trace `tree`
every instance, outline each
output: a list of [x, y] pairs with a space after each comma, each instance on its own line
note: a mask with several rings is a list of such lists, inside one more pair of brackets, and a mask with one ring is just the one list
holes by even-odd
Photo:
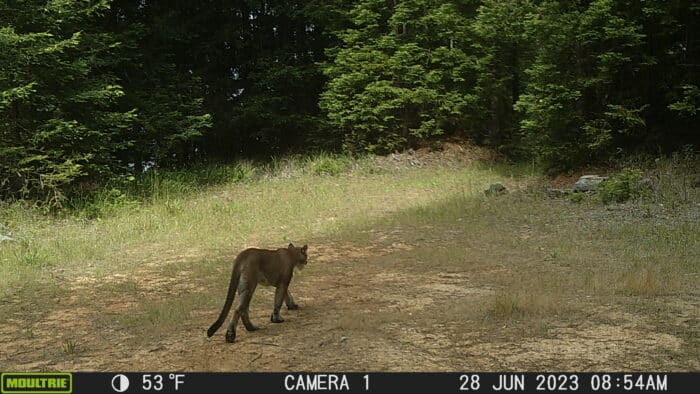
[[698, 91], [700, 84], [700, 7], [695, 1], [683, 0], [663, 1], [655, 0], [647, 0], [631, 3], [627, 6], [628, 13], [642, 26], [642, 31], [645, 37], [643, 50], [645, 57], [636, 86], [636, 92], [649, 106], [645, 112], [646, 128], [643, 134], [624, 141], [626, 147], [643, 147], [656, 151], [660, 149], [667, 152], [677, 150], [685, 145], [700, 146], [700, 120], [697, 109], [700, 105], [700, 95]]
[[639, 134], [645, 124], [643, 112], [647, 107], [632, 89], [642, 61], [641, 48], [644, 36], [639, 25], [623, 15], [624, 4], [610, 0], [596, 0], [582, 4], [576, 1], [545, 1], [527, 18], [526, 29], [537, 49], [534, 61], [525, 71], [528, 80], [525, 92], [515, 105], [522, 114], [521, 126], [528, 149], [546, 162], [555, 166], [566, 167], [598, 159], [610, 151], [617, 136]]
[[122, 139], [123, 131], [132, 125], [136, 117], [134, 111], [119, 109], [117, 103], [125, 94], [115, 75], [108, 72], [95, 72], [112, 59], [117, 42], [111, 34], [82, 29], [108, 10], [109, 1], [85, 2], [28, 0], [6, 3], [0, 18], [0, 83], [0, 197], [27, 197], [40, 198], [50, 204], [61, 204], [64, 187], [77, 180], [112, 175], [118, 164], [116, 153], [131, 146], [131, 141]]
[[194, 73], [190, 64], [182, 60], [188, 51], [187, 46], [190, 40], [190, 32], [171, 15], [178, 15], [170, 3], [156, 1], [114, 0], [109, 13], [101, 20], [101, 28], [118, 39], [119, 45], [115, 47], [115, 55], [104, 71], [117, 75], [126, 95], [120, 102], [120, 108], [126, 110], [132, 107], [138, 115], [131, 127], [125, 130], [121, 138], [134, 142], [129, 150], [119, 152], [118, 156], [123, 167], [133, 168], [138, 173], [146, 163], [154, 163], [162, 167], [182, 165], [202, 157], [199, 146], [204, 133], [212, 126], [212, 116], [203, 109], [205, 91], [200, 77]]
[[158, 49], [169, 55], [180, 70], [190, 72], [200, 80], [203, 92], [203, 107], [214, 116], [214, 127], [199, 141], [198, 148], [209, 157], [229, 159], [239, 156], [266, 156], [280, 153], [303, 146], [317, 131], [323, 122], [317, 103], [324, 82], [316, 62], [322, 61], [329, 37], [324, 28], [324, 23], [332, 23], [334, 2], [314, 0], [281, 1], [277, 0], [235, 2], [219, 0], [209, 0], [194, 2], [176, 2], [148, 0], [144, 12], [138, 2], [129, 1], [138, 12], [149, 14], [143, 23], [156, 34], [160, 45]]
[[154, 49], [162, 42], [167, 42], [147, 16], [149, 2], [136, 1], [115, 3], [109, 0], [91, 1], [48, 1], [27, 0], [6, 3], [0, 18], [0, 60], [0, 198], [14, 197], [39, 199], [51, 206], [59, 205], [72, 188], [98, 183], [139, 170], [144, 162], [155, 161], [162, 165], [187, 161], [191, 140], [210, 125], [210, 116], [202, 113], [197, 80], [173, 63], [171, 52]]
[[510, 156], [527, 156], [527, 151], [523, 150], [519, 132], [520, 114], [514, 110], [514, 105], [519, 99], [524, 90], [526, 83], [525, 71], [532, 63], [534, 56], [532, 37], [526, 35], [525, 24], [536, 8], [531, 1], [513, 0], [484, 0], [480, 6], [470, 29], [473, 36], [472, 50], [477, 58], [475, 72], [477, 76], [474, 94], [478, 99], [478, 104], [473, 112], [472, 123], [475, 136], [480, 141]]
[[381, 152], [402, 148], [428, 138], [465, 128], [465, 114], [476, 99], [469, 92], [474, 82], [474, 60], [464, 49], [468, 47], [468, 26], [466, 15], [475, 12], [473, 2], [467, 1], [440, 2], [429, 0], [394, 2], [363, 0], [347, 12], [353, 27], [337, 33], [343, 45], [328, 51], [330, 59], [324, 66], [324, 73], [329, 80], [319, 104], [341, 136], [346, 150], [355, 152], [360, 151]]

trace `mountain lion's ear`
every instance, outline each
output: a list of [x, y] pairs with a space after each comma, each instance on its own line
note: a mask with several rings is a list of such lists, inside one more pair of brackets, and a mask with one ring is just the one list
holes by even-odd
[[290, 244], [289, 242], [288, 249], [290, 249], [294, 248], [294, 246], [291, 242]]
[[301, 249], [303, 253], [304, 252], [305, 253], [307, 251], [308, 247], [309, 246], [305, 244]]

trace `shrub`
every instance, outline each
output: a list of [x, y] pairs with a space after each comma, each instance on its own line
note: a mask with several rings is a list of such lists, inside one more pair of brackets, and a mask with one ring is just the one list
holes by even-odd
[[646, 196], [647, 189], [642, 181], [643, 175], [642, 170], [631, 168], [626, 168], [621, 171], [599, 185], [596, 193], [601, 202], [606, 203], [621, 203], [631, 199], [636, 199]]

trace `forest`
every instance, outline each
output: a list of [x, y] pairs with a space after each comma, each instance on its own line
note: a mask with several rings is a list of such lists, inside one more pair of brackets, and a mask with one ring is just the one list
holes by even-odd
[[180, 168], [196, 163], [231, 162], [240, 159], [263, 159], [291, 153], [341, 152], [353, 155], [394, 152], [455, 136], [483, 145], [512, 161], [535, 161], [556, 172], [633, 153], [663, 154], [700, 146], [698, 111], [700, 107], [700, 3], [688, 0], [598, 0], [586, 1], [564, 0], [352, 0], [165, 1], [159, 0], [3, 0], [0, 4], [0, 200], [27, 200], [51, 205], [110, 180], [127, 182], [150, 168]]

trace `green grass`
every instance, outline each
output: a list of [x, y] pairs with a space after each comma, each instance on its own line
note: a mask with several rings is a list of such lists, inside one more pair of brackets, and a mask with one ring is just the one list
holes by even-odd
[[534, 317], [550, 313], [558, 307], [555, 303], [555, 297], [530, 291], [520, 293], [500, 292], [493, 296], [486, 304], [485, 313], [498, 319], [510, 318], [521, 319], [526, 318], [531, 319]]
[[73, 339], [71, 338], [67, 338], [63, 340], [62, 348], [63, 352], [67, 355], [73, 355], [79, 352], [79, 346], [77, 342]]
[[[91, 220], [82, 214], [52, 217], [18, 204], [2, 206], [0, 221], [19, 241], [3, 243], [0, 248], [0, 294], [5, 294], [24, 283], [51, 280], [50, 274], [54, 268], [61, 268], [63, 276], [103, 275], [135, 267], [146, 262], [183, 254], [198, 258], [216, 257], [224, 253], [230, 255], [245, 245], [265, 245], [272, 247], [335, 233], [343, 227], [365, 223], [403, 208], [415, 207], [427, 204], [439, 196], [455, 193], [477, 194], [497, 175], [487, 170], [464, 168], [456, 171], [441, 169], [408, 171], [396, 174], [379, 174], [367, 176], [357, 172], [344, 177], [310, 173], [302, 170], [293, 177], [286, 176], [251, 178], [243, 182], [234, 176], [228, 183], [217, 184], [221, 174], [236, 173], [219, 169], [206, 181], [194, 186], [195, 176], [184, 176], [180, 172], [164, 175], [162, 179], [138, 180], [155, 189], [138, 199], [138, 194], [124, 194], [126, 203], [118, 208], [98, 208], [101, 214]], [[312, 169], [314, 163], [328, 159], [310, 160]], [[105, 200], [108, 207], [114, 200]], [[199, 170], [194, 174], [207, 173]]]
[[314, 175], [324, 175], [337, 176], [341, 174], [346, 173], [350, 170], [353, 161], [348, 156], [340, 155], [334, 155], [325, 153], [321, 153], [308, 158], [308, 166]]

